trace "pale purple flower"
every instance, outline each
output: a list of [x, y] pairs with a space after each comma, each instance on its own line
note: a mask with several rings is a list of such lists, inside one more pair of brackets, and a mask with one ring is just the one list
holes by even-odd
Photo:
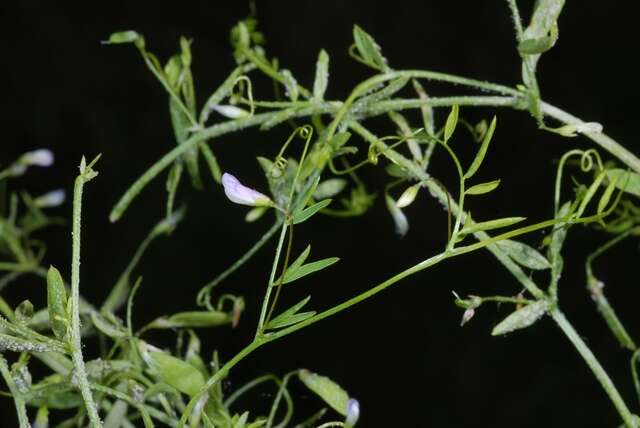
[[347, 403], [347, 413], [345, 422], [345, 426], [351, 427], [355, 426], [359, 418], [360, 412], [360, 406], [358, 400], [353, 398], [350, 398]]
[[38, 207], [42, 208], [60, 206], [65, 200], [65, 191], [62, 189], [57, 189], [44, 194], [36, 198], [34, 202]]
[[20, 162], [25, 165], [34, 165], [43, 167], [47, 167], [51, 166], [54, 162], [54, 156], [52, 151], [47, 149], [40, 149], [32, 151], [26, 153], [21, 157]]
[[222, 175], [222, 183], [226, 195], [232, 202], [243, 205], [254, 206], [271, 206], [273, 203], [269, 197], [255, 190], [245, 186], [235, 177], [227, 172]]

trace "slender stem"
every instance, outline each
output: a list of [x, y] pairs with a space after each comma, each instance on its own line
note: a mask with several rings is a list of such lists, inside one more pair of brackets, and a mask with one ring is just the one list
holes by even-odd
[[573, 345], [592, 371], [594, 375], [601, 385], [618, 411], [627, 428], [636, 428], [634, 418], [617, 389], [608, 375], [595, 356], [574, 328], [559, 309], [555, 308], [550, 311], [551, 316]]
[[244, 348], [230, 360], [221, 367], [214, 375], [210, 377], [200, 391], [193, 396], [186, 407], [178, 424], [178, 428], [183, 428], [193, 409], [203, 395], [206, 394], [209, 389], [223, 379], [234, 366], [250, 354], [268, 341], [263, 338], [257, 338]]
[[[352, 130], [360, 135], [367, 140], [377, 145], [381, 152], [391, 160], [411, 172], [418, 180], [423, 181], [433, 196], [442, 204], [445, 209], [449, 209], [453, 215], [458, 215], [459, 206], [452, 200], [448, 205], [448, 193], [443, 190], [437, 183], [429, 179], [429, 175], [418, 166], [403, 156], [393, 150], [389, 150], [386, 144], [361, 125], [353, 122], [350, 126]], [[492, 244], [486, 247], [524, 286], [534, 297], [539, 298], [543, 297], [544, 293], [518, 265], [502, 250], [497, 246]], [[486, 232], [475, 232], [474, 235], [479, 241], [485, 241], [491, 238]]]
[[478, 96], [461, 96], [439, 97], [431, 97], [427, 100], [417, 99], [390, 99], [381, 101], [370, 106], [365, 113], [365, 117], [375, 116], [386, 113], [390, 111], [398, 111], [410, 109], [418, 109], [422, 107], [426, 104], [431, 107], [449, 107], [453, 105], [479, 107], [489, 106], [490, 107], [508, 107], [516, 109], [521, 109], [521, 96], [490, 96], [482, 95]]
[[[194, 146], [199, 144], [205, 141], [228, 133], [235, 132], [254, 126], [262, 125], [275, 117], [275, 116], [281, 112], [277, 112], [261, 113], [247, 118], [232, 120], [214, 125], [194, 134], [188, 139], [167, 153], [134, 182], [114, 207], [110, 215], [110, 221], [114, 222], [118, 220], [133, 200], [147, 184], [168, 167], [179, 157], [190, 150]], [[319, 114], [330, 113], [336, 110], [334, 106], [325, 103], [293, 111], [293, 117], [304, 117], [313, 114]]]
[[[458, 207], [455, 224], [454, 225], [453, 230], [450, 234], [450, 239], [447, 245], [447, 250], [453, 250], [455, 243], [462, 221], [464, 214], [465, 181], [464, 175], [461, 164], [453, 151], [446, 143], [442, 142], [441, 144], [454, 162], [458, 174], [459, 184], [459, 192]], [[450, 206], [450, 201], [448, 201], [448, 205]]]
[[169, 95], [176, 103], [189, 120], [192, 126], [198, 126], [198, 124], [193, 116], [189, 110], [185, 105], [179, 96], [168, 83], [165, 78], [161, 73], [161, 71], [157, 70], [155, 64], [150, 60], [147, 52], [144, 47], [139, 49], [144, 61], [148, 68], [165, 89]]
[[95, 390], [114, 397], [125, 402], [139, 410], [144, 419], [151, 420], [148, 418], [152, 417], [169, 426], [174, 427], [177, 425], [175, 420], [162, 412], [150, 406], [146, 406], [128, 395], [117, 390], [95, 383], [91, 384], [91, 388]]
[[280, 235], [276, 249], [268, 284], [262, 304], [258, 325], [256, 331], [255, 338], [259, 337], [262, 333], [263, 327], [265, 322], [267, 310], [276, 273], [278, 264], [286, 233], [287, 228], [287, 224], [285, 221], [282, 225]]
[[279, 218], [269, 230], [244, 254], [240, 259], [236, 260], [233, 264], [214, 279], [202, 287], [197, 297], [197, 304], [210, 306], [209, 297], [209, 291], [220, 283], [242, 266], [268, 242], [282, 224], [283, 219]]
[[4, 180], [4, 179], [12, 177], [14, 174], [14, 166], [12, 165], [1, 171], [0, 172], [0, 180]]
[[640, 357], [640, 349], [634, 352], [630, 362], [631, 366], [631, 370], [634, 386], [636, 393], [637, 398], [640, 402], [640, 380], [638, 376], [637, 368], [637, 364]]
[[276, 375], [271, 374], [267, 374], [256, 378], [243, 385], [234, 391], [223, 403], [224, 407], [228, 409], [235, 401], [247, 392], [257, 386], [268, 381], [272, 381], [277, 384], [278, 379]]
[[102, 306], [100, 311], [113, 312], [117, 311], [126, 300], [127, 295], [130, 288], [130, 278], [131, 274], [145, 253], [150, 244], [164, 232], [156, 224], [140, 244], [125, 269], [119, 277]]
[[94, 428], [102, 426], [96, 405], [94, 402], [86, 372], [82, 353], [81, 332], [79, 310], [80, 295], [79, 291], [80, 283], [80, 258], [81, 236], [81, 216], [83, 187], [85, 182], [85, 171], [81, 171], [81, 173], [75, 180], [73, 204], [72, 235], [72, 255], [71, 278], [71, 294], [70, 298], [71, 312], [70, 338], [69, 342], [72, 352], [72, 358], [75, 369], [75, 374], [85, 405], [91, 423]]
[[438, 254], [423, 261], [397, 274], [374, 287], [342, 303], [315, 315], [301, 322], [268, 335], [269, 341], [278, 339], [338, 313], [379, 293], [390, 286], [407, 277], [434, 265], [450, 257], [452, 255], [446, 252]]
[[[274, 284], [276, 291], [274, 297], [272, 301], [266, 317], [264, 321], [265, 324], [268, 324], [271, 318], [276, 307], [277, 302], [281, 292], [285, 274], [289, 265], [289, 263], [293, 241], [293, 222], [289, 226], [288, 241], [281, 275], [277, 285]], [[273, 286], [270, 282], [269, 287]]]
[[26, 272], [33, 270], [34, 266], [30, 265], [30, 264], [10, 262], [0, 262], [0, 271], [4, 271], [19, 272], [23, 273]]
[[596, 279], [593, 274], [592, 267], [593, 261], [611, 248], [630, 236], [640, 231], [640, 226], [636, 226], [621, 233], [606, 243], [588, 256], [585, 265], [587, 280], [587, 286], [596, 305], [599, 311], [612, 332], [622, 345], [631, 351], [635, 351], [637, 347], [635, 343], [618, 317], [615, 311], [608, 301], [602, 290], [603, 284]]
[[[245, 47], [242, 51], [245, 56], [263, 72], [274, 80], [284, 85], [285, 81], [284, 77], [268, 62], [257, 56], [253, 50]], [[310, 98], [311, 94], [309, 90], [299, 84], [298, 85], [298, 90], [303, 97]]]
[[518, 42], [522, 40], [523, 32], [522, 22], [521, 19], [518, 7], [517, 8], [516, 0], [507, 0], [510, 10], [511, 10], [512, 18], [516, 32], [516, 39]]
[[286, 404], [286, 413], [280, 423], [275, 428], [285, 428], [293, 415], [293, 404], [292, 399], [287, 389], [287, 384], [290, 378], [296, 374], [297, 370], [285, 375], [281, 381], [277, 379], [276, 383], [280, 386], [278, 392], [273, 402], [266, 425], [266, 428], [272, 428], [276, 413], [280, 406], [281, 399], [284, 397]]
[[[193, 147], [207, 140], [226, 134], [239, 131], [250, 127], [263, 125], [278, 116], [282, 111], [260, 113], [247, 118], [232, 120], [217, 124], [195, 133], [187, 140], [170, 151], [154, 164], [130, 186], [113, 208], [109, 218], [113, 222], [118, 221], [131, 203], [144, 188], [157, 176], [174, 162], [178, 158]], [[516, 107], [516, 93], [509, 97], [488, 97], [490, 96], [429, 98], [428, 103], [434, 106], [450, 106], [454, 104], [479, 106]], [[338, 102], [316, 103], [303, 108], [296, 109], [291, 112], [291, 117], [303, 117], [322, 114], [333, 114], [342, 107], [342, 103]], [[390, 110], [391, 104], [381, 109], [375, 110], [375, 106], [371, 106], [376, 115], [383, 114]], [[408, 103], [406, 108], [411, 108], [410, 105], [415, 105], [417, 109], [420, 104], [415, 100], [409, 100], [413, 103]], [[471, 78], [467, 80], [474, 82]]]
[[[640, 159], [612, 138], [603, 133], [584, 133], [585, 136], [613, 155], [626, 165], [640, 174]], [[543, 113], [560, 121], [566, 124], [575, 125], [584, 123], [582, 120], [548, 103], [542, 102], [541, 105]]]
[[13, 379], [7, 363], [2, 354], [0, 354], [0, 373], [4, 379], [8, 387], [14, 402], [18, 418], [20, 428], [30, 428], [31, 426], [29, 422], [24, 399]]

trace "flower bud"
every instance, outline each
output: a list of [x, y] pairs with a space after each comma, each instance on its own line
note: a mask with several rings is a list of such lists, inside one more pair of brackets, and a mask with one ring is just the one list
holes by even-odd
[[576, 137], [578, 133], [602, 133], [603, 127], [600, 123], [594, 122], [584, 122], [577, 124], [569, 124], [552, 130], [561, 135], [568, 137]]
[[39, 149], [23, 154], [20, 159], [20, 163], [27, 166], [32, 165], [44, 167], [50, 167], [54, 162], [54, 156], [52, 151], [47, 149]]
[[49, 427], [48, 408], [45, 406], [39, 408], [34, 422], [32, 425], [33, 428], [47, 428]]
[[345, 426], [350, 427], [355, 426], [359, 418], [360, 412], [360, 408], [358, 400], [353, 398], [350, 398], [347, 403], [347, 413], [345, 422]]
[[411, 204], [415, 199], [421, 186], [420, 184], [416, 184], [407, 188], [402, 194], [396, 203], [396, 207], [403, 208]]
[[38, 197], [34, 201], [35, 205], [40, 208], [55, 207], [61, 205], [65, 200], [65, 191], [62, 189], [57, 189], [44, 194]]
[[473, 308], [469, 308], [464, 311], [460, 326], [462, 326], [472, 319], [475, 314], [475, 309]]
[[389, 195], [385, 195], [385, 201], [388, 209], [392, 216], [395, 225], [396, 233], [402, 237], [406, 234], [409, 228], [409, 224], [407, 219], [405, 215], [400, 208], [398, 208], [395, 201]]
[[242, 185], [236, 177], [228, 173], [224, 173], [222, 176], [222, 183], [226, 195], [232, 202], [243, 205], [254, 206], [271, 206], [274, 204], [269, 197], [255, 190]]
[[214, 105], [209, 108], [214, 111], [215, 111], [225, 117], [232, 119], [237, 119], [247, 117], [251, 114], [249, 112], [238, 107], [231, 105]]

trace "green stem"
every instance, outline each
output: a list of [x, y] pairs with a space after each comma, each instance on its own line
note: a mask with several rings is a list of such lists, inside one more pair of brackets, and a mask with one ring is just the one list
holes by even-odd
[[268, 324], [271, 319], [281, 292], [285, 274], [289, 265], [290, 258], [293, 241], [293, 222], [289, 226], [288, 238], [284, 261], [282, 269], [282, 273], [278, 282], [277, 285], [270, 283], [269, 287], [276, 286], [276, 291], [265, 319], [264, 320], [264, 324]]
[[635, 343], [618, 317], [602, 290], [602, 285], [593, 274], [592, 269], [592, 265], [593, 261], [611, 248], [630, 236], [639, 232], [640, 227], [636, 226], [623, 232], [603, 245], [587, 257], [585, 265], [587, 280], [587, 286], [593, 299], [596, 303], [598, 310], [614, 335], [617, 338], [621, 345], [634, 352], [637, 348]]
[[0, 172], [0, 181], [11, 177], [14, 176], [14, 166], [12, 165], [1, 171]]
[[70, 336], [69, 343], [72, 350], [72, 358], [75, 369], [75, 374], [85, 405], [89, 418], [93, 427], [97, 428], [102, 426], [96, 405], [94, 402], [86, 372], [82, 353], [81, 332], [79, 310], [80, 292], [79, 294], [80, 280], [80, 258], [81, 236], [81, 214], [83, 187], [85, 183], [85, 171], [81, 171], [81, 174], [76, 178], [74, 188], [73, 208], [72, 231], [72, 255], [71, 278], [71, 294], [70, 298], [71, 316]]
[[555, 308], [550, 311], [551, 316], [560, 328], [571, 342], [587, 364], [607, 394], [619, 413], [627, 428], [635, 428], [636, 426], [633, 416], [610, 378], [595, 356], [574, 328], [559, 309]]
[[640, 401], [640, 379], [639, 379], [636, 365], [640, 357], [640, 350], [636, 350], [633, 354], [630, 362], [631, 366], [631, 370], [634, 386], [638, 400]]
[[[261, 125], [268, 122], [282, 112], [277, 110], [276, 112], [260, 113], [250, 117], [223, 122], [194, 133], [191, 137], [167, 153], [155, 163], [129, 187], [111, 211], [110, 222], [117, 222], [131, 203], [144, 188], [157, 176], [174, 162], [178, 158], [195, 146], [205, 141], [228, 133], [235, 132], [251, 127]], [[513, 107], [517, 104], [516, 95], [512, 93], [512, 97], [492, 97], [488, 96], [429, 98], [429, 104], [435, 106], [450, 106], [454, 104], [480, 106]], [[342, 107], [342, 103], [337, 102], [325, 103], [315, 103], [304, 108], [296, 109], [291, 113], [291, 117], [303, 117], [322, 114], [333, 114]], [[392, 104], [384, 105], [384, 108], [375, 110], [375, 105], [371, 109], [377, 114], [384, 114], [391, 108]], [[418, 100], [410, 100], [406, 108], [415, 105], [417, 109], [419, 105]]]
[[[245, 56], [258, 68], [264, 73], [275, 81], [276, 81], [284, 85], [285, 84], [285, 80], [280, 73], [276, 69], [272, 67], [271, 63], [255, 54], [253, 50], [245, 47], [242, 51]], [[298, 90], [302, 96], [306, 98], [310, 98], [311, 94], [309, 90], [298, 84]]]
[[[447, 246], [447, 250], [453, 250], [462, 221], [464, 214], [465, 181], [464, 174], [462, 167], [457, 157], [451, 148], [445, 143], [441, 141], [441, 144], [445, 149], [454, 163], [458, 174], [459, 184], [459, 196], [457, 208], [456, 220], [452, 232], [449, 234], [450, 238]], [[449, 209], [451, 205], [450, 201], [448, 201]]]
[[522, 40], [523, 32], [522, 22], [521, 19], [518, 7], [517, 8], [516, 0], [507, 0], [512, 15], [512, 19], [516, 33], [516, 39], [519, 43]]
[[226, 363], [212, 376], [208, 380], [198, 393], [193, 396], [187, 405], [178, 424], [178, 428], [183, 428], [193, 409], [203, 395], [207, 393], [208, 390], [224, 378], [233, 367], [250, 354], [268, 341], [263, 338], [257, 338], [244, 348], [230, 360]]
[[268, 335], [270, 341], [278, 339], [308, 326], [338, 313], [379, 293], [399, 281], [407, 277], [434, 265], [450, 257], [451, 253], [440, 253], [421, 262], [397, 274], [374, 287], [342, 303], [315, 315], [301, 322]]
[[185, 105], [179, 96], [168, 83], [163, 75], [161, 70], [157, 70], [155, 64], [149, 59], [149, 55], [143, 47], [138, 49], [139, 50], [147, 67], [161, 84], [170, 96], [176, 103], [189, 120], [192, 126], [197, 127], [198, 125], [190, 111]]
[[[247, 118], [232, 120], [217, 124], [195, 133], [188, 139], [167, 153], [159, 160], [155, 163], [141, 176], [132, 184], [114, 207], [110, 215], [110, 221], [114, 222], [118, 220], [133, 200], [147, 185], [152, 180], [164, 170], [172, 164], [175, 160], [195, 146], [205, 141], [228, 133], [235, 132], [254, 126], [261, 125], [275, 117], [279, 112], [270, 112], [268, 113], [261, 113]], [[298, 110], [292, 116], [299, 117], [309, 116], [312, 114], [318, 114], [331, 113], [336, 108], [325, 103]]]
[[150, 406], [148, 407], [126, 394], [114, 389], [95, 383], [91, 384], [91, 388], [95, 390], [123, 401], [137, 409], [141, 413], [145, 426], [153, 426], [150, 417], [153, 417], [168, 426], [174, 427], [177, 425], [175, 420], [156, 409]]
[[18, 418], [20, 428], [30, 428], [31, 426], [28, 419], [25, 402], [13, 379], [7, 363], [2, 354], [0, 354], [0, 373], [4, 379], [8, 387], [14, 402]]
[[206, 305], [210, 308], [209, 296], [209, 292], [220, 283], [242, 266], [269, 241], [282, 224], [283, 220], [279, 218], [269, 230], [244, 254], [240, 259], [236, 260], [233, 264], [214, 279], [201, 288], [200, 292], [198, 293], [197, 300], [198, 305]]
[[[398, 164], [413, 174], [418, 180], [423, 181], [432, 195], [442, 204], [445, 209], [449, 209], [453, 215], [458, 215], [459, 209], [458, 205], [452, 201], [448, 204], [448, 194], [435, 182], [429, 179], [429, 175], [417, 165], [398, 153], [388, 148], [386, 144], [368, 130], [358, 123], [350, 123], [350, 128], [360, 135], [368, 141], [376, 145], [384, 155], [388, 157], [391, 161]], [[518, 264], [513, 261], [507, 254], [494, 244], [490, 244], [487, 248], [524, 286], [534, 297], [539, 298], [543, 297], [544, 293], [529, 277]], [[485, 232], [480, 231], [473, 234], [479, 241], [485, 241], [490, 239], [490, 236]]]
[[21, 273], [27, 272], [33, 270], [34, 266], [30, 265], [30, 264], [10, 262], [0, 262], [0, 271], [20, 272]]
[[262, 304], [258, 325], [256, 331], [255, 337], [258, 338], [262, 333], [266, 317], [268, 306], [275, 277], [280, 256], [284, 242], [287, 228], [287, 223], [283, 222], [280, 235], [277, 246], [267, 288], [265, 294]]
[[408, 79], [417, 78], [441, 81], [473, 87], [479, 89], [516, 97], [522, 94], [518, 91], [506, 86], [496, 84], [443, 73], [421, 70], [406, 70], [402, 71], [392, 71], [382, 74], [376, 75], [362, 82], [355, 87], [336, 114], [327, 131], [326, 141], [330, 141], [336, 131], [338, 126], [342, 121], [357, 98], [366, 93], [373, 88], [387, 81], [402, 78]]
[[[449, 107], [453, 105], [479, 107], [489, 106], [490, 107], [508, 107], [520, 110], [521, 98], [516, 96], [480, 96], [461, 96], [439, 97], [430, 97], [426, 102], [431, 107]], [[392, 111], [398, 111], [410, 109], [418, 109], [424, 106], [425, 100], [417, 98], [415, 99], [390, 99], [381, 101], [369, 107], [365, 113], [365, 117], [377, 116]]]
[[[585, 136], [613, 155], [622, 162], [636, 172], [640, 173], [640, 159], [612, 138], [603, 133], [584, 133]], [[548, 103], [542, 102], [541, 105], [543, 113], [560, 121], [566, 124], [573, 125], [584, 123], [582, 120]]]
[[118, 279], [102, 306], [100, 311], [107, 312], [114, 312], [118, 310], [126, 300], [130, 287], [130, 280], [131, 274], [137, 265], [151, 243], [164, 232], [156, 224], [153, 228], [139, 245], [130, 261]]

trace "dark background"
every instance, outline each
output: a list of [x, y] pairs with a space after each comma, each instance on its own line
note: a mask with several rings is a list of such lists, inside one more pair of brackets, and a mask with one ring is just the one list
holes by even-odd
[[[132, 28], [145, 35], [148, 48], [163, 60], [178, 50], [179, 35], [192, 37], [197, 98], [202, 102], [234, 66], [227, 31], [249, 11], [246, 2], [40, 2], [27, 0], [0, 5], [0, 42], [3, 47], [0, 160], [4, 165], [28, 150], [45, 146], [56, 152], [57, 162], [51, 169], [33, 169], [28, 176], [12, 182], [15, 189], [28, 188], [34, 195], [59, 186], [70, 191], [80, 157], [101, 154], [98, 178], [88, 185], [84, 200], [82, 294], [94, 301], [101, 301], [147, 232], [164, 213], [164, 178], [155, 180], [138, 198], [120, 222], [111, 225], [107, 217], [112, 206], [129, 184], [174, 145], [164, 92], [145, 67], [133, 46], [101, 46], [111, 32]], [[402, 426], [520, 427], [617, 426], [619, 417], [598, 383], [558, 328], [548, 319], [506, 338], [489, 336], [491, 329], [509, 310], [486, 304], [465, 328], [458, 327], [462, 311], [452, 304], [451, 289], [461, 294], [513, 295], [521, 290], [515, 280], [485, 251], [444, 263], [410, 278], [363, 304], [254, 353], [233, 371], [225, 386], [231, 390], [256, 376], [306, 367], [334, 378], [361, 402], [363, 427]], [[393, 67], [437, 70], [513, 85], [519, 83], [519, 62], [506, 2], [432, 1], [428, 2], [288, 1], [258, 3], [260, 27], [267, 39], [266, 49], [304, 85], [311, 87], [318, 49], [325, 48], [331, 57], [328, 99], [344, 99], [355, 84], [372, 73], [347, 57], [353, 23], [358, 23], [375, 37]], [[632, 57], [638, 51], [631, 27], [637, 24], [631, 2], [615, 2], [615, 8], [598, 2], [569, 2], [560, 21], [560, 42], [540, 60], [540, 82], [544, 99], [584, 119], [603, 122], [606, 132], [637, 153], [635, 101], [639, 94]], [[320, 217], [297, 229], [294, 253], [313, 243], [312, 259], [339, 255], [341, 262], [284, 293], [282, 307], [312, 292], [314, 309], [344, 300], [440, 250], [444, 244], [446, 215], [425, 192], [406, 212], [412, 225], [409, 236], [398, 240], [381, 198], [365, 217], [337, 221]], [[272, 222], [266, 218], [249, 226], [242, 221], [246, 209], [229, 203], [208, 175], [205, 191], [194, 191], [184, 180], [177, 200], [188, 205], [188, 216], [173, 235], [154, 244], [136, 272], [145, 278], [137, 300], [134, 323], [139, 326], [159, 315], [193, 308], [197, 290], [241, 255]], [[470, 121], [499, 114], [498, 131], [478, 180], [503, 178], [500, 190], [469, 206], [477, 218], [520, 215], [539, 221], [551, 216], [554, 161], [568, 148], [592, 146], [584, 137], [570, 140], [537, 131], [534, 121], [524, 112], [462, 109]], [[584, 256], [607, 236], [575, 227], [568, 240], [566, 269], [561, 285], [561, 306], [607, 369], [632, 409], [638, 409], [629, 372], [629, 355], [619, 347], [596, 312], [584, 285]], [[228, 359], [250, 340], [272, 258], [273, 243], [219, 289], [245, 295], [247, 307], [239, 328], [200, 331], [207, 354], [217, 348]], [[210, 142], [222, 166], [256, 188], [266, 188], [254, 156], [274, 155], [290, 131], [286, 125], [266, 134], [251, 130]], [[620, 245], [596, 270], [607, 285], [608, 295], [632, 333], [638, 332], [637, 241]], [[69, 275], [71, 239], [68, 228], [59, 228], [41, 235], [50, 242], [47, 260]], [[32, 278], [13, 285], [3, 296], [15, 305], [27, 295], [38, 305], [44, 304], [43, 281]], [[321, 404], [295, 385], [296, 422]], [[434, 158], [434, 173], [454, 189], [452, 166], [441, 154]], [[473, 154], [473, 144], [461, 134], [456, 148], [467, 163]], [[432, 95], [462, 93], [460, 88], [424, 83]], [[370, 168], [363, 174], [372, 189], [379, 189], [385, 178]], [[11, 402], [1, 400], [2, 426], [13, 426]], [[258, 393], [246, 406], [261, 409], [274, 397]], [[256, 98], [271, 99], [270, 85], [258, 84]], [[163, 346], [170, 343], [168, 334], [148, 337]], [[70, 217], [69, 201], [53, 213]], [[527, 237], [529, 243], [539, 244], [542, 232]], [[521, 1], [526, 18], [533, 2]], [[377, 131], [391, 133], [394, 128], [382, 124]], [[95, 349], [87, 347], [86, 358], [96, 357]]]

